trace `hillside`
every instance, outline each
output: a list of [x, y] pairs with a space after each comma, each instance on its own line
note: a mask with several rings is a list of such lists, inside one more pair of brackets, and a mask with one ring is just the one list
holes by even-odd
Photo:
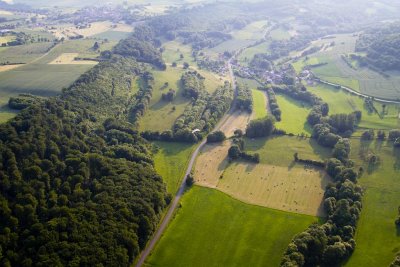
[[359, 59], [361, 65], [365, 65], [385, 71], [394, 70], [400, 70], [400, 23], [395, 23], [376, 28], [374, 28], [361, 35], [356, 44], [356, 51], [365, 53], [365, 56], [361, 56]]

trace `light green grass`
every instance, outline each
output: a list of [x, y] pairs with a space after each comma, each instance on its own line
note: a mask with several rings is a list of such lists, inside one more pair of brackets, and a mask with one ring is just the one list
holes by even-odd
[[[181, 65], [185, 62], [192, 64], [194, 63], [194, 60], [191, 54], [191, 47], [187, 45], [184, 45], [177, 41], [171, 41], [163, 44], [163, 48], [165, 49], [163, 53], [163, 58], [167, 64], [171, 64], [171, 63], [175, 62], [179, 65]], [[183, 59], [180, 58], [181, 53], [183, 55]]]
[[[166, 71], [153, 71], [155, 84], [152, 98], [150, 102], [150, 107], [141, 120], [140, 126], [141, 130], [163, 131], [171, 129], [175, 121], [183, 112], [185, 108], [191, 101], [182, 95], [183, 90], [180, 83], [180, 79], [183, 72], [182, 68], [176, 68], [168, 67]], [[162, 93], [166, 93], [170, 88], [176, 90], [176, 96], [172, 102], [166, 102], [161, 99]], [[161, 89], [166, 81], [169, 85], [166, 89]], [[174, 106], [176, 110], [172, 110]]]
[[317, 160], [322, 161], [330, 157], [331, 155], [331, 149], [319, 146], [315, 140], [311, 139], [305, 139], [294, 136], [293, 137], [287, 136], [276, 136], [268, 138], [246, 139], [245, 142], [245, 148], [246, 152], [255, 153], [259, 153], [260, 157], [261, 163], [271, 165], [282, 166], [287, 167], [293, 164], [293, 155], [297, 152], [300, 158]]
[[291, 36], [287, 30], [280, 28], [276, 29], [275, 29], [270, 32], [270, 37], [275, 40], [286, 40], [290, 39]]
[[162, 176], [163, 180], [166, 184], [168, 192], [172, 194], [176, 193], [183, 178], [192, 152], [195, 146], [191, 144], [180, 143], [160, 142], [154, 142], [159, 147], [159, 151], [154, 155], [155, 168], [158, 174]]
[[263, 118], [267, 116], [266, 101], [265, 93], [261, 91], [254, 89], [252, 89], [253, 103], [253, 113], [255, 113], [254, 118], [255, 119]]
[[165, 267], [196, 266], [279, 266], [282, 255], [293, 236], [307, 228], [311, 223], [319, 221], [316, 217], [288, 213], [245, 204], [215, 190], [194, 186], [182, 199], [182, 206], [147, 261], [145, 266], [161, 266]]
[[4, 43], [5, 43], [15, 40], [16, 38], [17, 37], [11, 35], [9, 36], [0, 36], [0, 45]]
[[[361, 122], [359, 126], [363, 127], [379, 129], [391, 129], [399, 127], [400, 123], [399, 116], [399, 109], [398, 105], [392, 104], [387, 104], [386, 111], [387, 109], [387, 114], [383, 115], [383, 120], [375, 113], [371, 113], [365, 108], [364, 103], [364, 99], [346, 92], [340, 89], [336, 89], [331, 86], [320, 85], [315, 87], [308, 87], [308, 90], [322, 98], [324, 101], [328, 103], [330, 110], [330, 114], [346, 113], [350, 113], [356, 110], [362, 111], [362, 118]], [[374, 101], [374, 105], [380, 113], [382, 111], [382, 104]]]
[[264, 42], [262, 43], [257, 45], [246, 49], [238, 56], [238, 60], [242, 63], [247, 64], [251, 61], [254, 56], [255, 55], [261, 53], [265, 53], [269, 52], [269, 42]]
[[400, 149], [394, 149], [392, 145], [380, 142], [362, 143], [358, 140], [352, 140], [352, 158], [357, 160], [357, 165], [361, 163], [359, 155], [368, 151], [373, 151], [379, 155], [381, 160], [381, 164], [377, 169], [368, 171], [368, 165], [363, 164], [366, 171], [359, 180], [359, 184], [365, 189], [365, 193], [363, 197], [363, 207], [357, 229], [355, 238], [357, 245], [356, 249], [349, 261], [345, 266], [351, 267], [362, 266], [368, 267], [383, 266], [389, 266], [390, 262], [394, 259], [396, 253], [400, 251], [400, 235], [394, 223], [398, 212], [400, 189]]
[[48, 49], [52, 46], [52, 43], [32, 43], [34, 44], [23, 45], [17, 46], [7, 47], [0, 49], [0, 63], [6, 63], [4, 62], [15, 63], [28, 63], [38, 58], [46, 53]]
[[312, 132], [311, 126], [307, 123], [306, 119], [311, 109], [307, 104], [293, 99], [287, 96], [283, 95], [276, 95], [277, 102], [282, 112], [281, 121], [276, 123], [276, 127], [280, 129], [284, 130], [288, 133], [299, 134], [304, 133], [310, 135]]

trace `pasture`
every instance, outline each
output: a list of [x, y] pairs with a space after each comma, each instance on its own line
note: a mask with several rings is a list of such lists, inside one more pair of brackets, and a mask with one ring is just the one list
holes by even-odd
[[309, 105], [300, 101], [294, 99], [285, 95], [276, 95], [278, 105], [282, 112], [281, 121], [275, 124], [278, 129], [284, 130], [288, 133], [299, 134], [304, 133], [309, 135], [312, 133], [312, 129], [308, 123], [306, 119], [311, 109]]
[[247, 48], [238, 56], [238, 60], [243, 64], [248, 64], [256, 54], [269, 52], [269, 47], [270, 43], [265, 41], [265, 42], [259, 44], [255, 46], [250, 46], [252, 47]]
[[[400, 73], [396, 72], [387, 72], [387, 76], [385, 76], [368, 68], [362, 68], [354, 65], [350, 66], [342, 59], [342, 55], [348, 55], [355, 52], [355, 44], [358, 37], [352, 34], [335, 35], [335, 39], [319, 40], [312, 45], [325, 45], [333, 41], [336, 42], [334, 46], [322, 50], [310, 56], [309, 57], [311, 61], [321, 63], [327, 63], [327, 65], [313, 68], [314, 73], [319, 77], [325, 80], [343, 85], [371, 96], [389, 99], [400, 99]], [[297, 71], [303, 66], [308, 64], [301, 59], [294, 64]], [[308, 63], [312, 65], [316, 63]]]
[[191, 144], [180, 143], [154, 142], [158, 149], [154, 156], [155, 168], [158, 174], [162, 176], [163, 180], [166, 184], [167, 191], [172, 194], [176, 193], [183, 178], [192, 152], [193, 152], [195, 146]]
[[164, 234], [147, 260], [144, 266], [191, 266], [195, 263], [200, 266], [279, 266], [282, 255], [293, 236], [307, 228], [311, 224], [318, 221], [316, 217], [284, 212], [243, 203], [215, 190], [194, 186], [183, 197], [180, 208]]
[[217, 46], [210, 49], [206, 49], [206, 52], [217, 53], [222, 53], [226, 51], [234, 51], [243, 48], [252, 44], [259, 40], [264, 38], [269, 26], [269, 22], [264, 20], [256, 21], [247, 25], [247, 26], [242, 29], [231, 32], [233, 38], [220, 44]]
[[399, 105], [391, 104], [386, 104], [385, 112], [383, 112], [382, 104], [374, 101], [374, 105], [378, 111], [379, 115], [375, 112], [370, 112], [365, 106], [363, 98], [351, 94], [345, 91], [329, 86], [323, 85], [319, 85], [315, 87], [308, 87], [308, 90], [320, 97], [329, 104], [330, 109], [329, 114], [348, 113], [358, 110], [362, 111], [362, 119], [359, 125], [361, 127], [379, 129], [392, 129], [400, 126], [400, 117], [399, 119], [400, 109]]
[[28, 63], [44, 55], [51, 47], [53, 43], [35, 43], [31, 44], [23, 45], [19, 46], [5, 47], [0, 49], [0, 63]]
[[220, 128], [220, 130], [224, 132], [227, 137], [230, 137], [234, 135], [234, 131], [238, 129], [240, 129], [244, 132], [246, 128], [251, 119], [253, 114], [251, 114], [245, 111], [235, 111], [226, 121]]
[[[352, 140], [352, 153], [351, 158], [355, 159], [357, 166], [362, 165], [366, 171], [359, 180], [359, 184], [364, 188], [365, 192], [363, 199], [363, 207], [360, 219], [358, 223], [355, 239], [357, 243], [356, 249], [352, 256], [345, 266], [349, 267], [364, 266], [389, 266], [395, 256], [400, 250], [400, 237], [399, 232], [394, 223], [398, 213], [400, 189], [400, 149], [394, 149], [391, 143], [382, 142], [378, 141], [368, 142], [357, 140]], [[380, 164], [376, 167], [370, 166], [362, 158], [371, 151], [380, 157]]]
[[[183, 70], [180, 68], [167, 67], [167, 71], [153, 71], [155, 83], [152, 97], [150, 103], [149, 108], [141, 120], [140, 125], [141, 130], [163, 131], [171, 129], [171, 128], [178, 117], [183, 113], [186, 106], [190, 103], [190, 99], [185, 98], [182, 94], [184, 89], [181, 86], [180, 80]], [[163, 93], [168, 92], [169, 88], [176, 90], [176, 96], [172, 102], [168, 102], [161, 99]], [[165, 83], [169, 83], [167, 87], [164, 86]]]
[[253, 89], [252, 88], [253, 104], [253, 119], [258, 119], [263, 118], [267, 116], [267, 98], [265, 92], [259, 90]]

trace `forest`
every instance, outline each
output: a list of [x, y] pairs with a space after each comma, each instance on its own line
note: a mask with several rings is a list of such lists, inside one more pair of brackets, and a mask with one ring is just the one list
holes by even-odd
[[[158, 67], [162, 63], [154, 46], [147, 42], [141, 43], [137, 38], [134, 42], [124, 41], [107, 55], [107, 59], [82, 76], [69, 88], [64, 90], [61, 96], [27, 103], [11, 100], [11, 104], [21, 108], [28, 106], [14, 119], [0, 126], [0, 201], [1, 205], [0, 240], [1, 266], [54, 266], [58, 265], [81, 266], [129, 266], [144, 246], [156, 227], [162, 211], [169, 201], [162, 178], [155, 171], [152, 156], [152, 148], [127, 121], [131, 114], [140, 114], [148, 98], [145, 91], [132, 94], [132, 80], [139, 78], [151, 83], [152, 77], [138, 61], [155, 63]], [[124, 58], [120, 54], [120, 46], [124, 47]]]

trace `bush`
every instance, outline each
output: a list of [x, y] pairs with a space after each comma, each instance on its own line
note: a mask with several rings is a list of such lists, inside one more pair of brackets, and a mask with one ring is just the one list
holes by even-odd
[[264, 137], [269, 136], [273, 133], [274, 129], [274, 122], [272, 118], [268, 117], [267, 117], [263, 119], [254, 120], [250, 121], [249, 125], [247, 127], [246, 132], [246, 136], [250, 138]]
[[225, 132], [219, 131], [215, 131], [217, 132], [210, 133], [207, 137], [207, 143], [211, 143], [220, 142], [224, 141], [226, 138], [225, 134], [223, 133]]

